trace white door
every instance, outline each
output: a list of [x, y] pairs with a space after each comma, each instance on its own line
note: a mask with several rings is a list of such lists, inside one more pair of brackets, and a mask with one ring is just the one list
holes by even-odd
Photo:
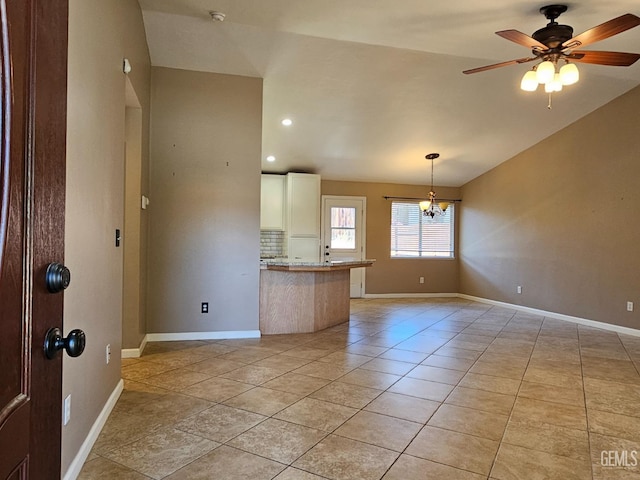
[[[365, 223], [366, 197], [353, 197], [333, 196], [323, 195], [322, 200], [322, 255], [326, 262], [334, 260], [365, 260]], [[364, 295], [365, 268], [355, 268], [350, 270], [350, 298], [358, 298]]]

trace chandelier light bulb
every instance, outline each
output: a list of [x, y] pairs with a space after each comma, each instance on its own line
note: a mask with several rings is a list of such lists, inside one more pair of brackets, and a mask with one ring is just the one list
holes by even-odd
[[538, 83], [547, 85], [546, 84], [554, 79], [555, 72], [555, 66], [552, 62], [547, 60], [539, 64], [536, 71], [536, 76]]
[[578, 69], [576, 65], [572, 63], [568, 63], [561, 67], [559, 72], [560, 78], [563, 85], [571, 85], [577, 83], [579, 79], [579, 73]]
[[538, 82], [536, 73], [534, 70], [530, 70], [525, 73], [522, 79], [521, 84], [521, 88], [523, 91], [527, 91], [531, 92], [536, 90], [538, 86]]
[[554, 92], [558, 92], [562, 90], [563, 86], [559, 72], [554, 75], [554, 79], [550, 82]]

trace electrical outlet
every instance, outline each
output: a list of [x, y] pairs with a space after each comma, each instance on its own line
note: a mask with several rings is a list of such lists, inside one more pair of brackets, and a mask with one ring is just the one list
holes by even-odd
[[634, 309], [634, 303], [630, 301], [628, 301], [627, 304], [627, 311], [632, 312]]
[[209, 313], [209, 306], [208, 302], [202, 302], [201, 305], [201, 313]]
[[424, 284], [425, 282], [424, 277], [420, 276], [422, 277], [419, 277], [419, 282], [420, 284]]
[[69, 394], [64, 400], [63, 422], [65, 426], [69, 423], [71, 414], [71, 394]]
[[522, 294], [522, 286], [518, 285], [517, 288], [517, 292], [518, 294]]
[[109, 343], [108, 345], [107, 343], [105, 352], [106, 358], [105, 356], [106, 364], [108, 364], [110, 363], [111, 355], [111, 348]]

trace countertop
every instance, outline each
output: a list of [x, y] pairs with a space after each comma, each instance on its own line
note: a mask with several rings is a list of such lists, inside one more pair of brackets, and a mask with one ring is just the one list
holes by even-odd
[[335, 260], [328, 262], [315, 262], [275, 259], [263, 259], [261, 262], [261, 269], [284, 271], [331, 271], [372, 266], [376, 259], [369, 259], [358, 261], [354, 261], [344, 260], [346, 261]]

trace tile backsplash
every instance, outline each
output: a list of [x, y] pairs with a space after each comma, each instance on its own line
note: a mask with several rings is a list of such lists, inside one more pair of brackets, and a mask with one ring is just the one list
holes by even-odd
[[260, 257], [279, 257], [286, 256], [285, 245], [285, 231], [265, 230], [261, 230], [260, 243]]

